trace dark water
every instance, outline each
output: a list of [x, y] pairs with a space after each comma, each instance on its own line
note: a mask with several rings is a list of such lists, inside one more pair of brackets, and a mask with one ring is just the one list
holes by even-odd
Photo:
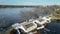
[[20, 12], [23, 10], [32, 10], [34, 8], [0, 8], [0, 28], [3, 29], [1, 28], [6, 28], [15, 23], [20, 22], [22, 21], [20, 17]]
[[60, 34], [60, 21], [54, 20], [49, 24], [45, 26], [47, 27], [44, 27], [48, 29], [52, 31], [48, 32], [48, 34]]
[[[8, 27], [14, 23], [18, 22], [22, 22], [21, 21], [20, 15], [19, 15], [21, 10], [32, 10], [34, 8], [0, 8], [0, 30], [3, 28], [4, 29]], [[53, 22], [47, 25], [46, 24], [46, 28], [50, 29], [51, 31], [47, 33], [50, 34], [60, 34], [60, 21], [58, 24], [58, 21], [51, 21]]]

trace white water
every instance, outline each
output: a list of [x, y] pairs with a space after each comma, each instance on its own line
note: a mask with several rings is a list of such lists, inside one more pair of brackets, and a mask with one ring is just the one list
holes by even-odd
[[19, 34], [21, 34], [19, 30], [20, 29], [16, 29], [18, 33]]

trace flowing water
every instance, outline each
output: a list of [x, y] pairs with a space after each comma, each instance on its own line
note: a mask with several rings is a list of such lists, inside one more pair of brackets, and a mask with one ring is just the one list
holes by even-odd
[[[19, 14], [21, 10], [32, 10], [34, 8], [0, 8], [0, 30], [2, 30], [6, 28], [14, 23], [19, 22], [21, 22], [20, 15]], [[59, 23], [56, 21], [51, 21], [53, 22], [47, 25], [46, 24], [46, 28], [50, 29], [51, 31], [46, 33], [51, 34], [60, 34], [60, 21]], [[3, 21], [3, 22], [2, 23], [2, 21]], [[5, 22], [6, 21], [8, 22]], [[18, 30], [18, 32], [19, 32], [19, 31]]]
[[[20, 15], [19, 14], [20, 14], [20, 11], [22, 11], [22, 10], [32, 10], [33, 8], [0, 8], [0, 28], [2, 25], [3, 27], [9, 24], [10, 25], [17, 22], [20, 22], [22, 20], [20, 19]], [[3, 24], [3, 22], [5, 23]], [[5, 25], [5, 24], [7, 24]], [[4, 21], [5, 21], [5, 22]]]
[[17, 29], [17, 33], [20, 34], [21, 34], [19, 30], [20, 29]]

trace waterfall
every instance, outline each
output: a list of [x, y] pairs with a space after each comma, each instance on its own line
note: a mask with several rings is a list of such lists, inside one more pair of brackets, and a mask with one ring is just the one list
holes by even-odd
[[21, 34], [19, 30], [20, 29], [16, 29], [18, 34]]

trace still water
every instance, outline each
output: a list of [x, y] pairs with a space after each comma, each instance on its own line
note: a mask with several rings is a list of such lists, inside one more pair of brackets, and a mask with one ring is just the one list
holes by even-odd
[[[14, 23], [19, 22], [21, 22], [20, 15], [19, 15], [21, 10], [31, 10], [35, 8], [0, 8], [0, 29], [1, 27], [5, 29], [6, 28]], [[52, 31], [47, 33], [49, 34], [60, 34], [60, 21], [58, 24], [57, 21], [51, 21], [53, 22], [47, 25], [46, 24], [46, 28], [50, 29]], [[3, 22], [2, 23], [2, 21], [3, 21]], [[5, 23], [5, 21], [6, 21], [6, 22]]]

